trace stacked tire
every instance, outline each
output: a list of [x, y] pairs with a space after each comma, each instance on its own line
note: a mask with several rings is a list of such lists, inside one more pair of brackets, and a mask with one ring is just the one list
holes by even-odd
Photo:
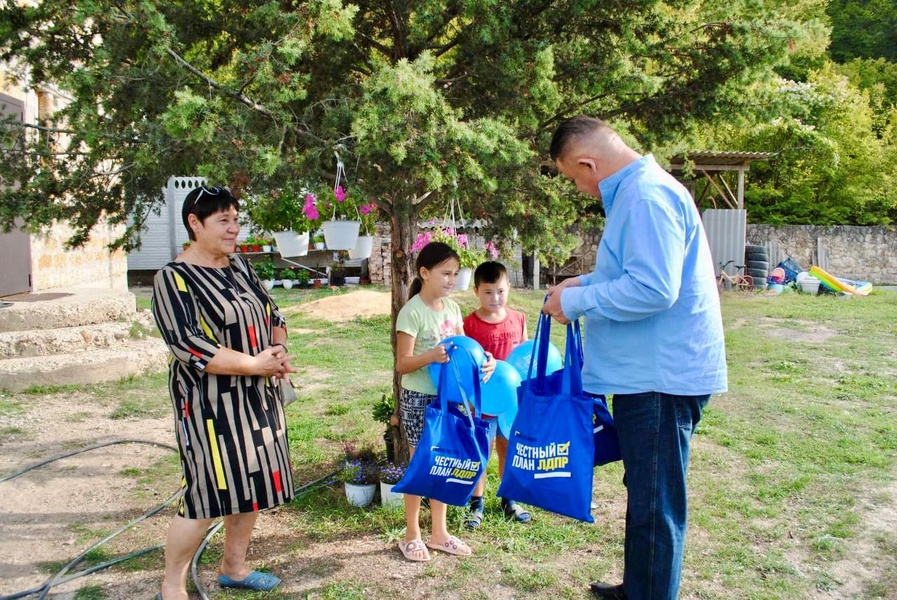
[[753, 277], [754, 289], [759, 290], [764, 290], [767, 286], [767, 278], [769, 270], [768, 252], [766, 246], [752, 245], [746, 245], [745, 250], [745, 274]]

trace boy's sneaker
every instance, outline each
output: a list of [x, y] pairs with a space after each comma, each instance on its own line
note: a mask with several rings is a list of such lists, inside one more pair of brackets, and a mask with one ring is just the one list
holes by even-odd
[[501, 507], [507, 519], [512, 519], [518, 522], [524, 523], [531, 520], [530, 514], [513, 500], [509, 500], [502, 498], [501, 501]]

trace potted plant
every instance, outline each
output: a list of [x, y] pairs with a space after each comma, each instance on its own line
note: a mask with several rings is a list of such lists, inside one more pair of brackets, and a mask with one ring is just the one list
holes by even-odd
[[407, 466], [403, 464], [398, 464], [388, 461], [380, 467], [379, 474], [381, 498], [381, 505], [401, 505], [403, 502], [404, 494], [398, 493], [392, 491], [393, 486], [399, 482], [404, 475]]
[[275, 283], [274, 279], [276, 270], [275, 264], [271, 259], [266, 257], [266, 258], [254, 264], [253, 267], [256, 273], [262, 281], [268, 291], [273, 288]]
[[315, 250], [322, 250], [326, 247], [325, 243], [325, 239], [322, 230], [318, 230], [313, 233], [312, 240]]
[[299, 288], [308, 288], [310, 280], [309, 272], [304, 269], [300, 269], [297, 274], [296, 277]]
[[254, 224], [262, 230], [272, 232], [275, 238], [278, 252], [284, 257], [303, 256], [308, 253], [308, 232], [315, 228], [320, 217], [314, 202], [314, 196], [295, 186], [286, 186], [273, 190], [266, 196], [259, 198], [250, 198], [247, 202], [248, 215]]
[[373, 238], [372, 234], [375, 230], [376, 224], [378, 217], [377, 205], [372, 202], [360, 206], [358, 210], [361, 223], [360, 232], [355, 247], [349, 250], [349, 257], [352, 259], [366, 259], [371, 256], [373, 248]]
[[281, 282], [282, 286], [286, 289], [291, 289], [293, 286], [293, 281], [297, 276], [296, 272], [289, 268], [282, 270], [280, 274], [281, 278]]
[[379, 475], [378, 457], [375, 451], [367, 446], [357, 450], [351, 443], [346, 443], [344, 447], [344, 456], [339, 465], [336, 478], [344, 484], [346, 496], [351, 505], [362, 507], [372, 503], [375, 493]]
[[393, 442], [394, 441], [393, 428], [398, 426], [398, 420], [395, 416], [395, 405], [394, 396], [384, 393], [378, 401], [372, 406], [372, 416], [375, 421], [384, 424], [385, 428], [383, 436], [386, 448], [386, 457], [388, 462], [395, 462]]
[[339, 287], [344, 286], [346, 282], [344, 260], [345, 262], [346, 251], [339, 251], [335, 254], [337, 255], [337, 260], [331, 270], [330, 281], [330, 285]]
[[315, 202], [325, 220], [321, 224], [327, 248], [337, 250], [344, 250], [355, 249], [361, 223], [359, 209], [362, 200], [359, 192], [355, 189], [349, 190], [342, 185], [338, 184], [334, 187], [320, 192], [316, 195]]
[[263, 252], [268, 253], [272, 252], [273, 244], [274, 242], [272, 238], [266, 237], [258, 237], [262, 253]]
[[431, 242], [442, 242], [453, 248], [460, 257], [460, 271], [456, 281], [455, 290], [468, 290], [473, 269], [489, 258], [493, 260], [498, 258], [498, 250], [494, 244], [487, 242], [482, 250], [471, 247], [468, 236], [451, 227], [434, 226], [432, 230], [419, 233], [411, 247], [412, 252], [418, 251]]

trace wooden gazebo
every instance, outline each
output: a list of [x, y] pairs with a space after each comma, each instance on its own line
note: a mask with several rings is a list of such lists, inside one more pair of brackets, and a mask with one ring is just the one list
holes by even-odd
[[[669, 171], [679, 178], [689, 170], [697, 176], [702, 175], [709, 183], [695, 200], [699, 206], [711, 188], [716, 190], [725, 205], [720, 207], [713, 196], [709, 197], [714, 208], [744, 209], [744, 186], [745, 174], [752, 162], [769, 159], [777, 154], [768, 152], [710, 151], [690, 151], [685, 154], [671, 157]], [[735, 192], [726, 180], [726, 174], [736, 172]]]

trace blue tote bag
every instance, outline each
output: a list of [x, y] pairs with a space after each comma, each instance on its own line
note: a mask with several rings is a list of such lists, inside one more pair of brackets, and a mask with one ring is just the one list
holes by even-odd
[[[469, 502], [476, 484], [484, 470], [489, 451], [488, 424], [481, 419], [471, 416], [470, 403], [461, 383], [461, 376], [456, 361], [451, 360], [452, 353], [468, 351], [462, 347], [454, 347], [451, 352], [449, 361], [441, 366], [437, 395], [438, 401], [426, 406], [424, 428], [419, 444], [403, 477], [394, 487], [393, 491], [431, 498], [451, 505], [464, 506]], [[480, 415], [480, 395], [479, 372], [473, 375], [474, 387], [474, 407]]]
[[[594, 440], [594, 465], [599, 466], [618, 461], [622, 459], [617, 432], [614, 421], [607, 404], [605, 396], [594, 396], [594, 403], [592, 421]], [[574, 337], [575, 351], [574, 360], [578, 360], [580, 372], [583, 364], [583, 353], [580, 326], [578, 321], [573, 324], [574, 328]]]
[[583, 393], [581, 378], [581, 356], [577, 347], [579, 330], [571, 324], [567, 326], [567, 342], [563, 369], [546, 376], [546, 365], [551, 322], [547, 315], [540, 315], [536, 333], [532, 360], [536, 371], [535, 377], [523, 381], [519, 389], [519, 409], [511, 429], [504, 475], [497, 494], [560, 514], [591, 523], [593, 519], [590, 512], [594, 458], [593, 416], [594, 401]]

